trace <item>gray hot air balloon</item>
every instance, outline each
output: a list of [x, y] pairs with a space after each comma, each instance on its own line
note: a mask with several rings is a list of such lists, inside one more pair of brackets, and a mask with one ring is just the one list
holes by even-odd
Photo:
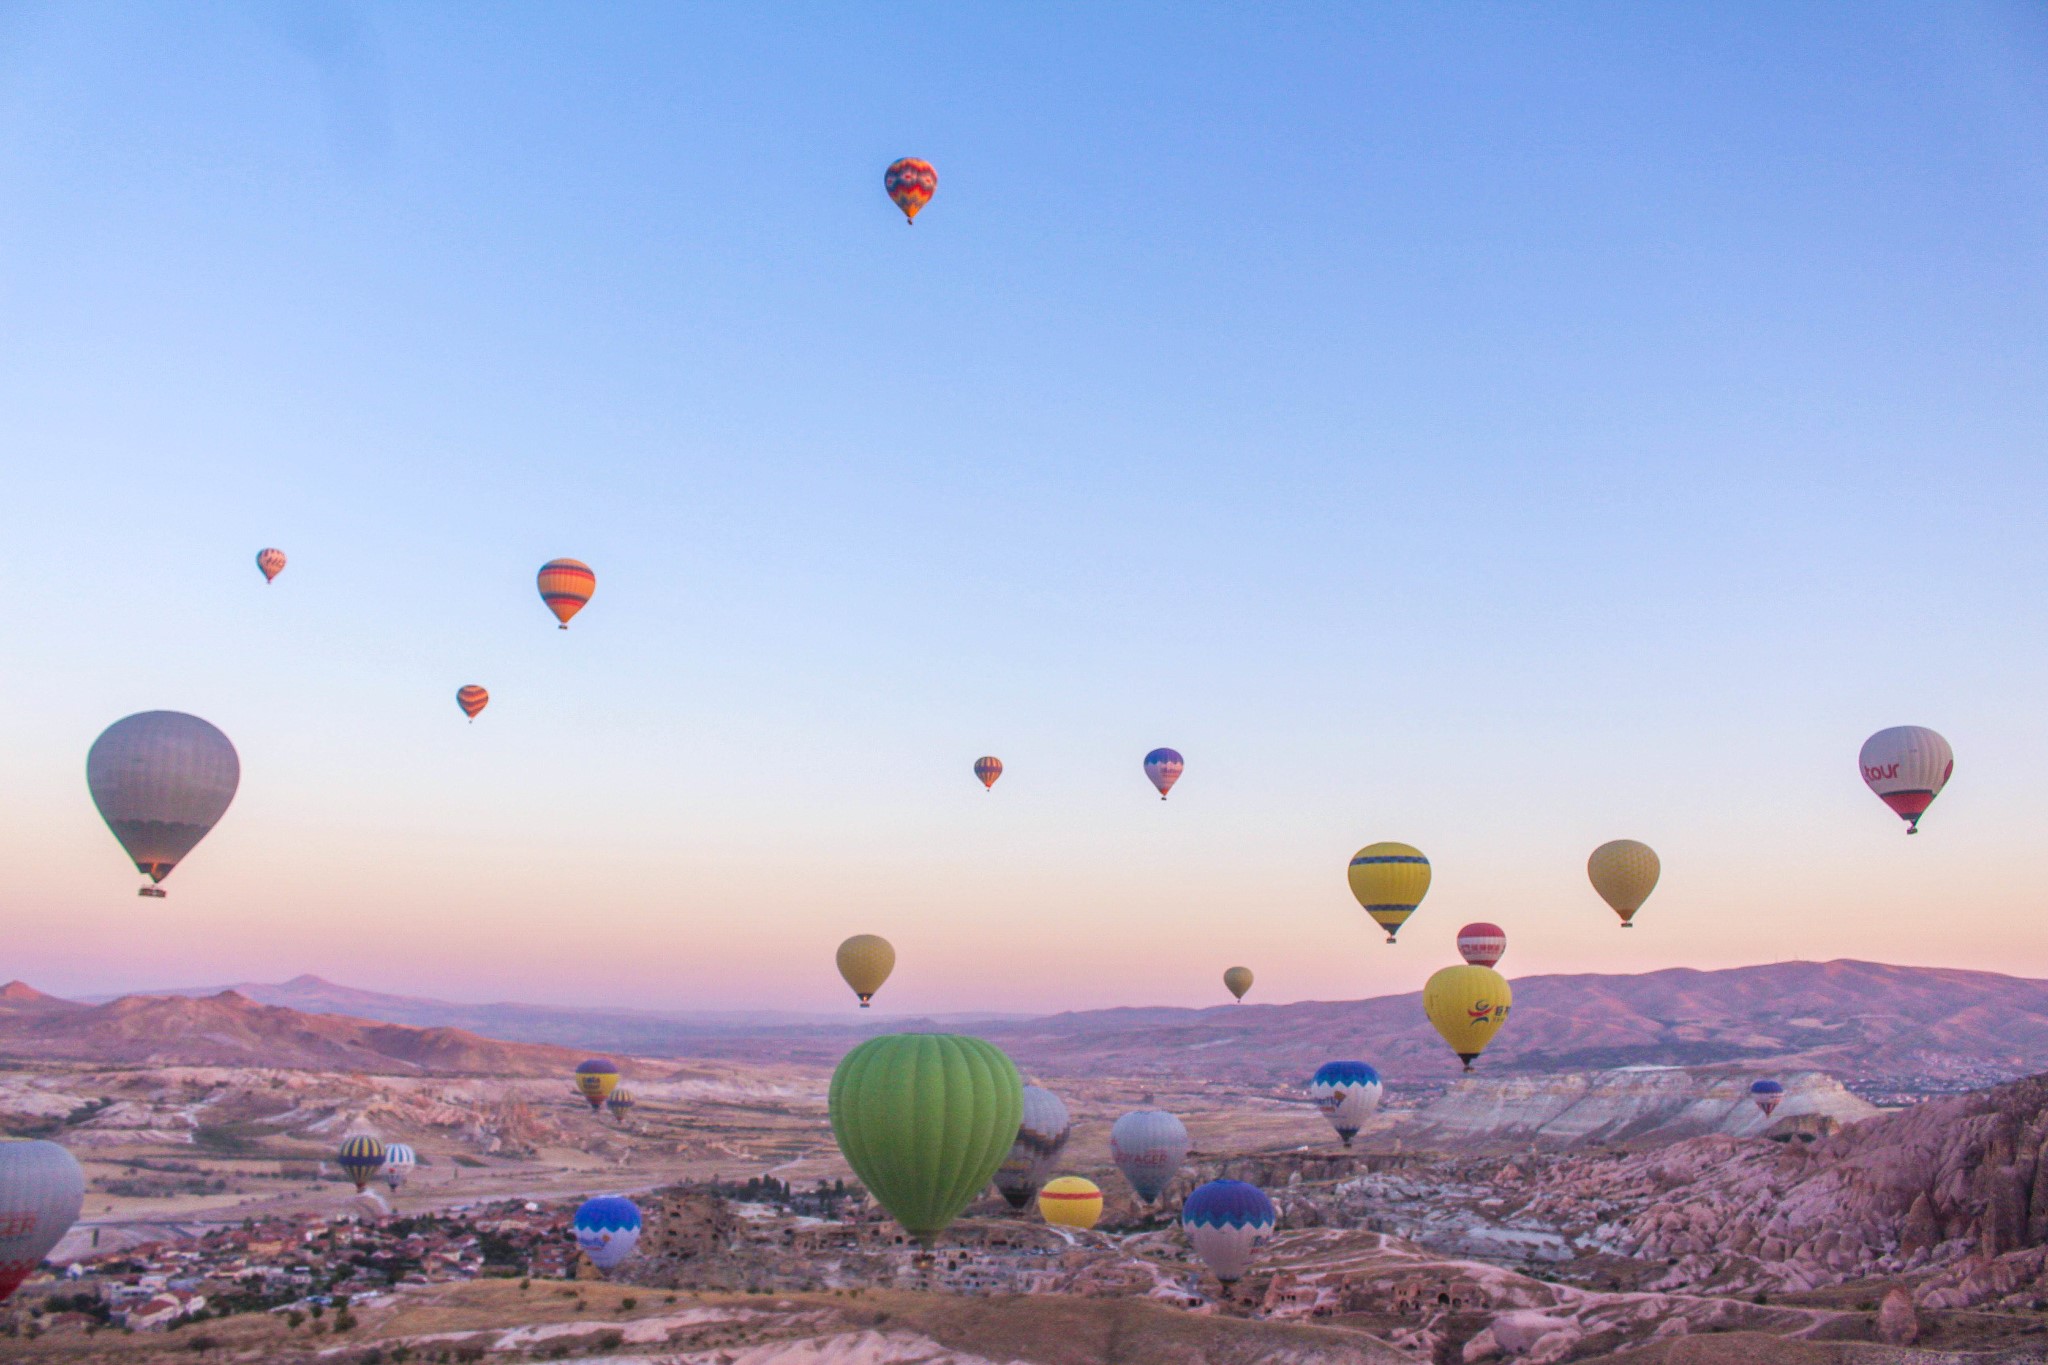
[[81, 1211], [85, 1179], [79, 1165], [66, 1149], [49, 1141], [0, 1138], [0, 1303], [5, 1301], [71, 1227]]
[[150, 877], [153, 884], [140, 888], [139, 895], [160, 897], [167, 894], [157, 886], [212, 828], [231, 803], [239, 782], [239, 760], [233, 745], [219, 729], [197, 717], [169, 710], [133, 714], [108, 727], [92, 745], [87, 762], [87, 784], [101, 815], [138, 869]]
[[1049, 1176], [1071, 1136], [1071, 1120], [1066, 1106], [1054, 1093], [1033, 1084], [1023, 1087], [1023, 1115], [1018, 1134], [1007, 1158], [995, 1173], [994, 1184], [1013, 1210], [1021, 1211], [1029, 1206]]
[[1124, 1114], [1113, 1126], [1111, 1141], [1113, 1159], [1142, 1201], [1149, 1203], [1158, 1198], [1177, 1175], [1189, 1151], [1190, 1140], [1183, 1122], [1173, 1114], [1157, 1110], [1142, 1110]]

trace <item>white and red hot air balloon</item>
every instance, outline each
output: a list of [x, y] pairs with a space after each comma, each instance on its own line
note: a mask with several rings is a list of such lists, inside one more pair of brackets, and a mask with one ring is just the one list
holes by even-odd
[[1877, 732], [1864, 742], [1859, 759], [1861, 773], [1867, 785], [1887, 806], [1908, 823], [1908, 834], [1916, 833], [1919, 820], [1953, 774], [1954, 758], [1948, 742], [1934, 730], [1916, 726], [1897, 726]]
[[85, 1188], [82, 1168], [65, 1148], [49, 1141], [0, 1138], [0, 1302], [5, 1302], [64, 1236], [80, 1214]]
[[1460, 929], [1457, 939], [1457, 947], [1465, 961], [1471, 965], [1492, 968], [1505, 953], [1506, 939], [1503, 928], [1489, 922], [1473, 922]]

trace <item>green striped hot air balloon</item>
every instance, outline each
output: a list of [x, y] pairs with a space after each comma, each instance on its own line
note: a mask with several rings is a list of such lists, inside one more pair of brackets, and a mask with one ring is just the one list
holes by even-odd
[[861, 1044], [841, 1059], [830, 1086], [829, 1111], [836, 1140], [849, 1165], [885, 1210], [917, 1241], [928, 1247], [989, 1182], [1016, 1140], [1023, 1113], [1022, 1083], [1014, 1065], [1003, 1052], [979, 1038], [939, 1034], [882, 1035]]

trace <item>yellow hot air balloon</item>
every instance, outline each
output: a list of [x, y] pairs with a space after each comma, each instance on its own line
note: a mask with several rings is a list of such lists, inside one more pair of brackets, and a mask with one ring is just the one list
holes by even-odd
[[1588, 875], [1597, 892], [1619, 916], [1624, 928], [1632, 927], [1632, 918], [1655, 888], [1662, 870], [1658, 855], [1647, 845], [1635, 840], [1622, 839], [1603, 844], [1589, 856]]
[[845, 940], [839, 947], [836, 955], [837, 967], [844, 980], [858, 995], [861, 1008], [868, 1008], [872, 997], [881, 987], [892, 973], [896, 958], [894, 947], [881, 937], [870, 934], [859, 934]]
[[1352, 893], [1374, 921], [1386, 931], [1388, 944], [1394, 943], [1397, 932], [1425, 896], [1431, 883], [1431, 868], [1427, 858], [1415, 847], [1396, 842], [1378, 842], [1359, 849], [1349, 864], [1348, 879]]
[[1423, 993], [1423, 1007], [1429, 1020], [1470, 1071], [1474, 1059], [1482, 1052], [1508, 1017], [1513, 995], [1508, 981], [1491, 968], [1462, 964], [1440, 970], [1429, 979]]
[[1253, 984], [1253, 974], [1250, 969], [1240, 966], [1234, 966], [1227, 969], [1223, 975], [1223, 980], [1226, 987], [1240, 1003]]
[[1104, 1206], [1103, 1194], [1095, 1183], [1083, 1177], [1063, 1176], [1048, 1182], [1038, 1194], [1038, 1208], [1048, 1224], [1084, 1230], [1091, 1229], [1097, 1224]]

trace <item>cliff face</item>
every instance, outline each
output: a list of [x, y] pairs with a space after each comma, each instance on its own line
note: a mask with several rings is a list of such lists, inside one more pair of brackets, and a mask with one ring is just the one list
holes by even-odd
[[1717, 1133], [1744, 1137], [1862, 1122], [1880, 1111], [1820, 1072], [1772, 1072], [1785, 1086], [1784, 1099], [1769, 1119], [1750, 1100], [1748, 1089], [1758, 1072], [1635, 1066], [1613, 1071], [1536, 1076], [1467, 1076], [1401, 1126], [1400, 1135], [1424, 1141], [1579, 1146], [1604, 1143], [1667, 1142]]
[[2000, 1298], [2029, 1301], [2038, 1293], [2048, 1249], [2048, 1075], [1938, 1101], [1849, 1126], [1808, 1146], [1705, 1137], [1626, 1157], [1574, 1157], [1554, 1165], [1529, 1208], [1532, 1213], [1595, 1222], [1608, 1210], [1633, 1210], [1596, 1228], [1595, 1237], [1614, 1251], [1646, 1259], [1678, 1261], [1659, 1288], [1754, 1285], [1798, 1290], [1865, 1276], [1938, 1269], [1918, 1290], [1921, 1304], [1951, 1308]]

